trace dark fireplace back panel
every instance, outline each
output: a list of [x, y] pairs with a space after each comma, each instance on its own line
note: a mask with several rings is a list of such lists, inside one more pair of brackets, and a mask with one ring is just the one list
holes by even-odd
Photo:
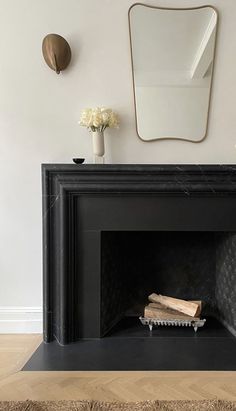
[[[101, 288], [101, 331], [103, 336], [127, 310], [135, 313], [135, 309], [144, 306], [150, 293], [155, 292], [165, 295], [169, 295], [178, 298], [198, 300], [204, 300], [204, 315], [211, 315], [216, 313], [215, 287], [216, 283], [216, 244], [218, 240], [218, 233], [189, 232], [102, 232], [102, 265]], [[137, 311], [137, 315], [142, 313]]]
[[216, 257], [216, 289], [217, 315], [230, 330], [236, 335], [236, 233], [226, 233], [224, 234], [219, 234], [218, 237], [219, 241], [217, 242]]

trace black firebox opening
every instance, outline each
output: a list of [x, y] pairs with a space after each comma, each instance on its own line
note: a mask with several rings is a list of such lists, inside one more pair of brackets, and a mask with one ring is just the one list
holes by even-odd
[[154, 292], [179, 298], [193, 300], [202, 300], [204, 304], [203, 315], [215, 317], [221, 320], [231, 331], [236, 333], [236, 257], [236, 233], [208, 232], [196, 232], [124, 231], [102, 231], [101, 236], [101, 336], [105, 335], [125, 316], [137, 316], [141, 315], [149, 294]]

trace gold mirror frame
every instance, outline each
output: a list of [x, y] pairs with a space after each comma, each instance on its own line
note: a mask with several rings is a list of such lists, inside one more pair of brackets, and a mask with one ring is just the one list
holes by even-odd
[[[165, 140], [177, 140], [195, 143], [199, 143], [203, 141], [207, 136], [209, 125], [209, 117], [211, 102], [212, 90], [214, 73], [215, 63], [216, 50], [218, 27], [219, 19], [219, 15], [218, 11], [214, 6], [210, 5], [206, 5], [187, 8], [180, 8], [162, 7], [144, 4], [145, 3], [135, 3], [130, 6], [128, 13], [129, 35], [130, 45], [131, 63], [132, 73], [133, 95], [134, 101], [135, 119], [136, 131], [137, 135], [141, 141], [148, 143]], [[133, 50], [132, 46], [131, 25], [131, 17], [130, 19], [131, 10], [136, 6], [142, 6], [153, 9], [166, 10], [174, 10], [178, 11], [189, 10], [195, 10], [207, 8], [210, 8], [215, 11], [217, 18], [215, 41], [213, 55], [213, 63], [209, 94], [209, 100], [207, 113], [207, 117], [206, 130], [205, 135], [201, 139], [197, 141], [185, 138], [179, 137], [158, 137], [153, 139], [147, 140], [143, 139], [139, 134], [138, 129], [137, 112], [136, 101], [135, 86], [134, 71]]]

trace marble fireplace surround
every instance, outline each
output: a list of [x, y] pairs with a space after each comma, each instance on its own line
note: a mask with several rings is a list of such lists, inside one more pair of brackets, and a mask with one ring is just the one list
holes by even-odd
[[233, 333], [236, 333], [236, 218], [236, 166], [231, 165], [98, 165], [42, 164], [43, 197], [43, 267], [44, 289], [44, 342], [50, 342], [55, 339], [62, 345], [76, 341], [81, 338], [95, 338], [101, 336], [101, 233], [105, 231], [119, 231], [210, 232], [223, 234], [218, 245], [216, 267], [217, 273], [215, 294], [219, 317]]

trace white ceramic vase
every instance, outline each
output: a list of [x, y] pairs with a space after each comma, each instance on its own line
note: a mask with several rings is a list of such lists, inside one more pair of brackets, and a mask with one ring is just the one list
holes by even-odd
[[92, 131], [93, 147], [93, 152], [94, 156], [102, 157], [103, 156], [105, 152], [104, 139], [104, 132], [102, 131], [94, 131], [93, 133]]

